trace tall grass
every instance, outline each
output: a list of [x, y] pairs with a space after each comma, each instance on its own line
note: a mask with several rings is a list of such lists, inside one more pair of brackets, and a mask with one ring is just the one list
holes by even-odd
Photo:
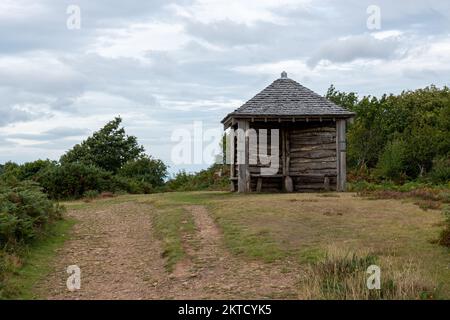
[[[316, 263], [310, 264], [307, 268], [300, 281], [300, 299], [327, 299], [350, 300], [373, 300], [384, 299], [388, 300], [413, 299], [429, 299], [436, 298], [436, 290], [431, 281], [422, 275], [418, 267], [411, 263], [404, 266], [402, 270], [394, 269], [392, 265], [389, 261], [382, 261], [372, 254], [350, 254], [332, 247], [324, 260]], [[373, 289], [369, 290], [366, 283], [369, 276], [366, 269], [373, 264], [378, 265], [381, 270], [381, 284], [380, 289]]]

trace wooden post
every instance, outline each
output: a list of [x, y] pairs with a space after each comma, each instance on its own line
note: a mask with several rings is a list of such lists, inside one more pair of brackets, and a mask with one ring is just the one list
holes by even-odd
[[230, 133], [230, 137], [228, 140], [229, 146], [227, 146], [228, 150], [229, 159], [230, 165], [230, 191], [232, 192], [236, 191], [235, 188], [235, 184], [234, 180], [235, 176], [235, 160], [236, 148], [235, 137], [236, 133], [234, 128], [232, 125]]
[[282, 160], [283, 168], [283, 180], [284, 190], [287, 192], [293, 192], [293, 183], [292, 179], [289, 174], [290, 152], [290, 145], [289, 140], [290, 138], [288, 129], [284, 129], [283, 132], [282, 138], [283, 154], [283, 162]]
[[286, 133], [285, 129], [281, 129], [281, 136], [282, 158], [281, 164], [282, 166], [282, 174], [284, 178], [287, 174], [286, 167]]
[[250, 188], [250, 177], [248, 165], [249, 152], [248, 139], [247, 132], [249, 128], [249, 123], [245, 120], [237, 120], [238, 127], [237, 138], [237, 149], [238, 171], [238, 192], [248, 192]]
[[289, 177], [290, 173], [290, 135], [288, 129], [286, 131], [286, 166], [286, 173]]
[[325, 191], [329, 191], [330, 189], [330, 182], [329, 177], [325, 176], [324, 179], [324, 189]]
[[262, 188], [262, 177], [259, 177], [257, 180], [257, 185], [256, 190], [257, 192], [261, 192]]
[[337, 161], [337, 181], [336, 190], [342, 192], [346, 190], [346, 119], [338, 119], [336, 122], [336, 149], [337, 155], [336, 153]]

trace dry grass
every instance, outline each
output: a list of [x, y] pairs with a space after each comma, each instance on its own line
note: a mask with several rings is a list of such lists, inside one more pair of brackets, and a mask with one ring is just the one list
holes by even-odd
[[[444, 228], [445, 220], [440, 210], [435, 210], [430, 206], [423, 206], [426, 211], [413, 203], [418, 200], [404, 199], [366, 199], [352, 193], [306, 194], [257, 194], [243, 195], [224, 192], [183, 192], [135, 196], [128, 196], [97, 200], [87, 206], [107, 205], [127, 201], [149, 202], [158, 209], [161, 225], [171, 232], [161, 233], [163, 240], [181, 239], [185, 229], [182, 222], [190, 219], [189, 214], [183, 218], [168, 219], [187, 205], [201, 205], [206, 207], [209, 213], [221, 230], [225, 246], [238, 258], [259, 260], [265, 262], [276, 262], [273, 266], [277, 265], [296, 266], [305, 271], [299, 285], [299, 298], [332, 299], [400, 299], [435, 298], [437, 293], [439, 298], [450, 298], [450, 249], [438, 245], [436, 241]], [[382, 271], [382, 291], [369, 291], [366, 287], [366, 262], [370, 261], [369, 256], [374, 256]], [[172, 248], [178, 258], [183, 255], [182, 246], [177, 245]], [[70, 205], [75, 209], [86, 205], [79, 202]], [[436, 201], [426, 193], [424, 201]], [[333, 269], [336, 264], [345, 267]], [[329, 285], [324, 287], [324, 278]], [[349, 264], [353, 269], [345, 269]], [[330, 243], [335, 248], [330, 250]]]
[[[433, 281], [421, 273], [420, 268], [411, 262], [403, 265], [401, 269], [396, 269], [389, 259], [382, 261], [372, 254], [360, 254], [350, 253], [333, 247], [328, 253], [326, 259], [308, 266], [299, 283], [299, 299], [320, 299], [361, 300], [384, 299], [393, 300], [414, 299], [435, 299], [439, 290], [433, 285]], [[381, 281], [380, 289], [375, 289], [369, 290], [366, 283], [368, 277], [367, 268], [372, 265], [376, 265], [380, 267], [381, 271]]]
[[[404, 288], [400, 280], [402, 275], [411, 279], [417, 277], [412, 283], [424, 283], [426, 288], [439, 285], [443, 297], [450, 297], [450, 260], [449, 249], [438, 246], [436, 242], [443, 228], [444, 220], [442, 213], [429, 207], [424, 210], [414, 204], [414, 200], [400, 199], [369, 199], [360, 197], [352, 193], [332, 193], [325, 197], [321, 194], [257, 194], [243, 195], [218, 192], [197, 192], [193, 193], [174, 193], [150, 196], [160, 202], [176, 206], [187, 204], [197, 204], [204, 205], [222, 230], [226, 246], [235, 254], [268, 262], [276, 261], [289, 264], [299, 263], [305, 266], [323, 261], [331, 244], [351, 254], [355, 252], [370, 252], [377, 256], [379, 260], [388, 263], [385, 272], [399, 283], [396, 288]], [[388, 293], [392, 297], [405, 297], [409, 295], [401, 293]], [[424, 274], [428, 278], [421, 282]]]

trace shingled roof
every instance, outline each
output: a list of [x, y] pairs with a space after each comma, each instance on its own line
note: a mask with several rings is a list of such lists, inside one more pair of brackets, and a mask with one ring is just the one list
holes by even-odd
[[349, 118], [355, 115], [344, 108], [337, 105], [293, 80], [288, 78], [286, 72], [283, 72], [280, 78], [275, 81], [255, 96], [233, 112], [228, 114], [221, 122], [224, 123], [231, 118], [244, 118], [261, 116], [269, 118], [274, 117], [280, 118], [289, 117], [323, 117], [327, 116], [339, 118]]

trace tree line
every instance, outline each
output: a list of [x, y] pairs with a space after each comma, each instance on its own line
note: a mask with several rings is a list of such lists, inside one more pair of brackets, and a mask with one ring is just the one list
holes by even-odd
[[446, 87], [440, 88], [432, 86], [412, 91], [405, 91], [397, 95], [391, 94], [385, 94], [380, 97], [366, 96], [360, 98], [354, 93], [340, 92], [333, 85], [327, 90], [326, 98], [352, 111], [357, 112], [353, 123], [349, 125], [347, 134], [348, 152], [348, 166], [350, 170], [350, 179], [365, 179], [379, 182], [388, 180], [397, 183], [402, 183], [413, 180], [420, 180], [436, 184], [447, 183], [450, 179], [450, 89]]
[[154, 192], [164, 185], [164, 181], [167, 176], [167, 166], [160, 160], [146, 154], [144, 148], [138, 144], [136, 137], [127, 135], [120, 125], [122, 121], [121, 117], [117, 117], [91, 136], [62, 155], [59, 161], [41, 160], [25, 163], [21, 165], [11, 162], [6, 163], [0, 167], [0, 178], [4, 181], [12, 181], [16, 180], [23, 181], [29, 180], [37, 182], [51, 199], [62, 199], [79, 198], [86, 195], [93, 196], [98, 193], [107, 192], [146, 193]]

